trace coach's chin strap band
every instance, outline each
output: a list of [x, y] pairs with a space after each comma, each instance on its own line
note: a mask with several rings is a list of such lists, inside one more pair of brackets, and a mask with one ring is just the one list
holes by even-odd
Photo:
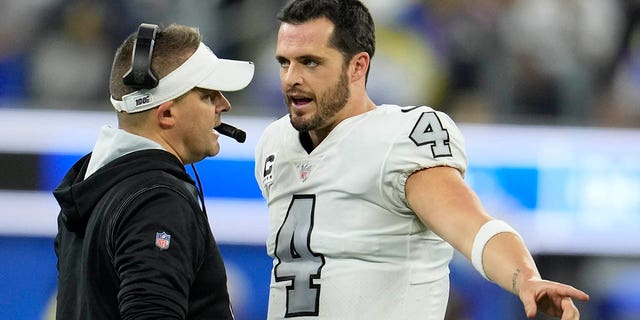
[[474, 267], [484, 278], [490, 281], [485, 272], [483, 264], [483, 254], [485, 246], [491, 238], [497, 234], [505, 232], [512, 233], [520, 237], [517, 231], [515, 230], [505, 222], [500, 220], [490, 220], [481, 226], [475, 237], [472, 247], [471, 260]]

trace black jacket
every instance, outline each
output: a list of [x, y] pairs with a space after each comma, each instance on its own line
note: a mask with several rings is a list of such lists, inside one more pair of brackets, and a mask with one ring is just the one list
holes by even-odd
[[85, 180], [84, 176], [91, 154], [86, 155], [71, 168], [54, 194], [61, 208], [58, 220], [58, 232], [55, 242], [55, 251], [58, 258], [58, 278], [57, 319], [233, 319], [230, 307], [225, 268], [207, 219], [200, 207], [196, 185], [176, 157], [162, 150], [142, 150], [123, 156], [107, 164]]

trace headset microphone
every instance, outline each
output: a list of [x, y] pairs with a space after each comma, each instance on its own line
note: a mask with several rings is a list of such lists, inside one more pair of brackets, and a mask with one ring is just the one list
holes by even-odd
[[246, 134], [244, 131], [233, 126], [225, 123], [221, 123], [220, 125], [214, 128], [216, 131], [223, 135], [230, 137], [234, 139], [238, 142], [240, 143], [244, 143], [246, 139]]

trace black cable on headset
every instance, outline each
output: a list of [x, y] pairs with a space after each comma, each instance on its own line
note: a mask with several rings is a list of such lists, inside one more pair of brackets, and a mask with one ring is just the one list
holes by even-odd
[[198, 193], [202, 208], [204, 214], [205, 214], [206, 217], [207, 215], [204, 198], [204, 194], [202, 184], [197, 171], [194, 164], [192, 163], [190, 164], [196, 178]]

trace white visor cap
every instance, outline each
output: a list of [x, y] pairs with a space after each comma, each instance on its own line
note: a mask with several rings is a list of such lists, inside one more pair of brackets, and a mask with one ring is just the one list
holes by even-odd
[[110, 97], [111, 102], [115, 109], [120, 112], [134, 113], [144, 111], [155, 107], [165, 102], [179, 97], [195, 87], [212, 90], [225, 91], [236, 91], [245, 88], [252, 80], [254, 73], [254, 66], [252, 62], [218, 58], [202, 41], [197, 50], [183, 64], [160, 80], [155, 88], [139, 90], [123, 96], [121, 101]]

